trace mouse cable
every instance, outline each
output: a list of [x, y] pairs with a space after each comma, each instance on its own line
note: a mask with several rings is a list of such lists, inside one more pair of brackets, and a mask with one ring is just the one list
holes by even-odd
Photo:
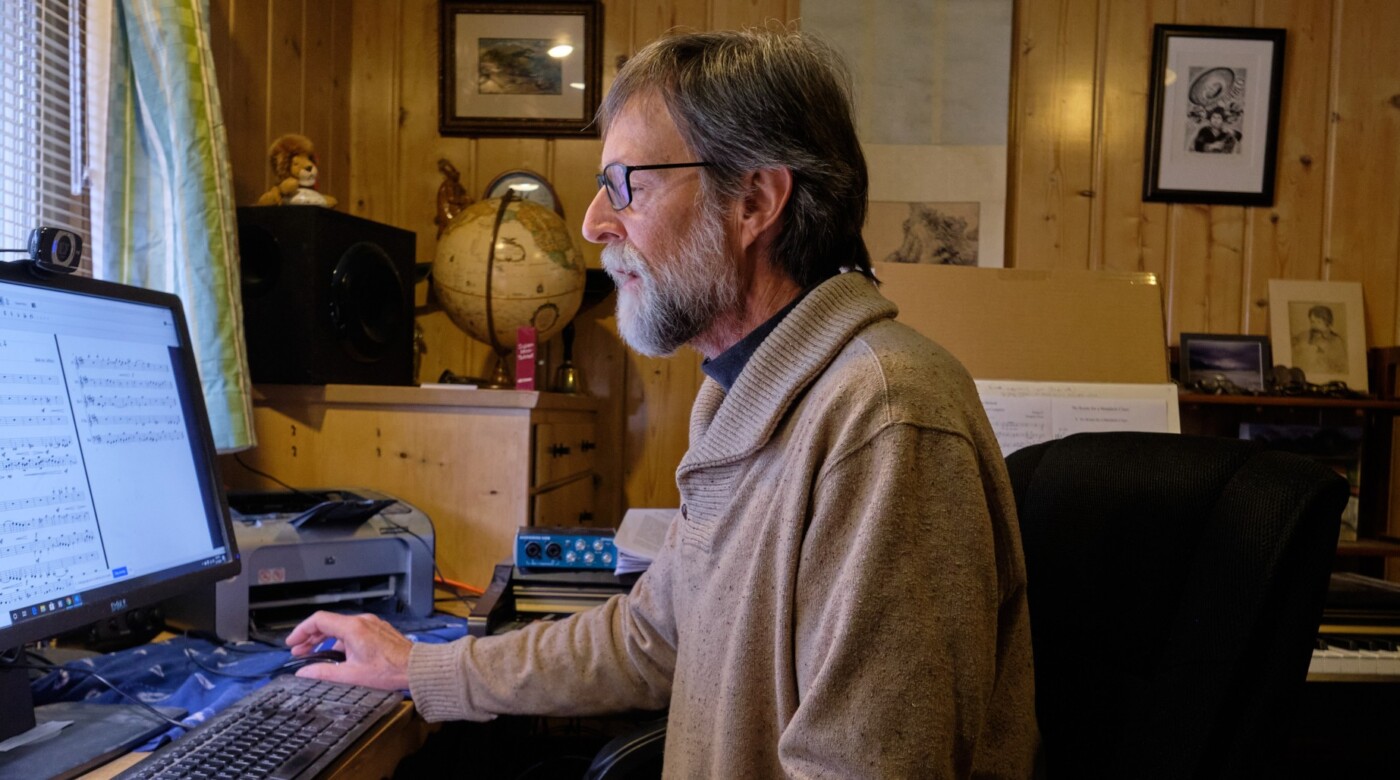
[[[259, 680], [271, 677], [275, 670], [257, 674], [249, 674], [230, 672], [209, 665], [196, 656], [192, 648], [187, 644], [181, 650], [188, 661], [200, 669], [209, 673], [234, 679]], [[190, 639], [189, 632], [185, 632], [185, 639]], [[221, 648], [227, 645], [220, 645]]]
[[192, 729], [191, 725], [174, 719], [162, 713], [150, 704], [124, 691], [118, 686], [94, 670], [77, 667], [56, 664], [35, 653], [26, 653], [30, 657], [43, 662], [34, 664], [20, 662], [12, 664], [12, 668], [22, 668], [49, 672], [58, 671], [74, 672], [91, 676], [129, 701], [144, 708], [164, 722], [178, 728], [185, 730]]

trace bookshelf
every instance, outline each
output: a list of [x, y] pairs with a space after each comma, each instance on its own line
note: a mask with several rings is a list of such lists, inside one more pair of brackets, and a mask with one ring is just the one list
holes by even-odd
[[1358, 504], [1355, 540], [1342, 540], [1337, 548], [1339, 556], [1351, 559], [1358, 572], [1384, 577], [1385, 559], [1395, 558], [1400, 565], [1400, 542], [1392, 538], [1396, 528], [1392, 523], [1392, 474], [1393, 424], [1400, 411], [1400, 400], [1358, 399], [1303, 396], [1259, 396], [1203, 394], [1183, 392], [1179, 397], [1182, 433], [1239, 438], [1241, 424], [1276, 426], [1315, 426], [1319, 428], [1360, 429], [1360, 437], [1356, 480]]

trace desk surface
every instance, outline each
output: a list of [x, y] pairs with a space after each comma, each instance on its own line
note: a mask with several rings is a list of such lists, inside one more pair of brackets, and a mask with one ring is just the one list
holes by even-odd
[[[420, 749], [429, 735], [439, 727], [435, 724], [429, 724], [417, 715], [411, 702], [405, 701], [392, 713], [366, 734], [320, 776], [329, 780], [358, 780], [362, 778], [375, 780], [392, 776], [395, 768], [402, 759]], [[81, 776], [83, 780], [103, 780], [114, 777], [150, 754], [146, 753], [128, 753], [91, 772]]]
[[[391, 777], [400, 761], [419, 750], [423, 746], [429, 735], [440, 728], [438, 724], [430, 724], [417, 714], [411, 701], [404, 701], [399, 707], [363, 736], [319, 777], [343, 780]], [[147, 752], [132, 752], [120, 757], [93, 771], [81, 776], [85, 780], [96, 780], [113, 777], [151, 754]], [[466, 606], [446, 601], [443, 612], [455, 613], [457, 618], [465, 618]], [[443, 641], [445, 637], [417, 634], [419, 641]], [[179, 638], [165, 633], [157, 641], [171, 641]], [[465, 621], [456, 630], [465, 633]]]

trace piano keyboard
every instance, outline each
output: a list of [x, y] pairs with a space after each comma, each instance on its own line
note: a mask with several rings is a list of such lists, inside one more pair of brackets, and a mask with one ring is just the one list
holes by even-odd
[[1400, 636], [1341, 635], [1322, 634], [1317, 637], [1307, 678], [1311, 681], [1347, 680], [1400, 681]]

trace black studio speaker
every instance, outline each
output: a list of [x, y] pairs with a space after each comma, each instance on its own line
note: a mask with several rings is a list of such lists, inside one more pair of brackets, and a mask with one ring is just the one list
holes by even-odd
[[238, 207], [244, 322], [251, 376], [254, 383], [412, 385], [415, 233], [319, 206]]

